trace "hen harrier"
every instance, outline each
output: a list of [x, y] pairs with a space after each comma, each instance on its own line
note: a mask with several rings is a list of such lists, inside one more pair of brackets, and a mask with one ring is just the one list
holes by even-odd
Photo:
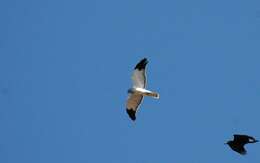
[[255, 143], [259, 141], [254, 138], [250, 136], [246, 135], [233, 135], [234, 137], [233, 141], [229, 141], [225, 144], [228, 144], [232, 150], [233, 150], [243, 155], [245, 155], [247, 152], [245, 148], [244, 149], [244, 145], [250, 143]]
[[149, 61], [145, 58], [144, 58], [135, 66], [134, 71], [132, 76], [133, 86], [133, 87], [128, 90], [129, 95], [126, 106], [127, 108], [126, 110], [130, 118], [134, 121], [136, 118], [135, 114], [136, 114], [138, 107], [142, 101], [144, 95], [145, 96], [149, 96], [153, 97], [157, 99], [159, 98], [159, 94], [155, 92], [150, 91], [145, 89], [146, 85], [146, 74], [145, 69], [148, 62]]

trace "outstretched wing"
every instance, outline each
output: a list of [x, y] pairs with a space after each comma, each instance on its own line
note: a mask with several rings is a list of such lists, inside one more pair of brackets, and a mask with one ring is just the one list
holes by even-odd
[[127, 102], [126, 110], [130, 118], [134, 121], [136, 118], [135, 114], [136, 114], [138, 108], [142, 101], [143, 97], [142, 95], [135, 93], [133, 93], [129, 95]]
[[240, 146], [236, 148], [233, 148], [233, 150], [241, 154], [241, 155], [245, 155], [247, 152], [244, 147], [245, 146]]
[[145, 69], [148, 62], [149, 61], [145, 58], [143, 59], [136, 65], [132, 76], [133, 86], [134, 87], [141, 88], [145, 88], [146, 84], [146, 76]]

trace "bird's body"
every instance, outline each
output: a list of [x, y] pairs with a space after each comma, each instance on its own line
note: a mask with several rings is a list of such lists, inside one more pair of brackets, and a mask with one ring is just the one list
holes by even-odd
[[128, 93], [132, 94], [130, 93], [134, 93], [144, 96], [149, 96], [153, 97], [157, 99], [159, 99], [159, 94], [155, 92], [150, 91], [143, 88], [132, 88], [128, 90]]
[[159, 98], [159, 94], [155, 92], [145, 89], [146, 87], [146, 74], [145, 69], [148, 62], [149, 61], [145, 58], [144, 58], [136, 65], [132, 76], [133, 86], [133, 87], [128, 90], [129, 95], [126, 106], [127, 109], [126, 110], [130, 118], [134, 121], [136, 118], [136, 116], [135, 115], [137, 110], [143, 99], [143, 96], [150, 96], [158, 99]]
[[249, 143], [255, 143], [259, 141], [254, 138], [250, 136], [246, 135], [241, 135], [235, 134], [234, 136], [233, 134], [234, 138], [232, 141], [229, 141], [225, 144], [228, 144], [232, 150], [233, 150], [241, 154], [241, 155], [245, 155], [247, 152], [245, 148], [244, 149], [244, 145], [248, 144]]

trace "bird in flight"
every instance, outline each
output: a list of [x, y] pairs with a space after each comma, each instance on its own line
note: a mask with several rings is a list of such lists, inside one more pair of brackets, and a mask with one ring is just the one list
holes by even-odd
[[232, 136], [234, 136], [234, 137], [233, 141], [228, 141], [226, 144], [230, 146], [231, 149], [241, 154], [241, 155], [245, 155], [247, 152], [245, 148], [244, 149], [244, 145], [250, 143], [255, 143], [259, 141], [254, 138], [250, 136], [246, 135], [240, 135], [236, 134]]
[[144, 58], [135, 66], [134, 71], [132, 75], [133, 87], [128, 90], [129, 95], [127, 100], [126, 109], [127, 112], [131, 120], [135, 121], [136, 119], [136, 113], [140, 104], [141, 104], [144, 95], [145, 96], [150, 96], [154, 98], [159, 99], [159, 94], [155, 92], [144, 89], [146, 88], [146, 66], [148, 62], [149, 61], [145, 58]]

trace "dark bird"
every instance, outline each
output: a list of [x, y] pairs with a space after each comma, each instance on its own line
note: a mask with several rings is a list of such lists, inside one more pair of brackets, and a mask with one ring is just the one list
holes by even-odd
[[250, 143], [255, 143], [259, 141], [254, 138], [250, 136], [246, 135], [240, 135], [236, 134], [232, 136], [234, 136], [234, 137], [233, 141], [229, 141], [225, 144], [228, 144], [232, 150], [233, 150], [241, 154], [241, 155], [245, 155], [247, 152], [245, 148], [244, 149], [244, 145]]

